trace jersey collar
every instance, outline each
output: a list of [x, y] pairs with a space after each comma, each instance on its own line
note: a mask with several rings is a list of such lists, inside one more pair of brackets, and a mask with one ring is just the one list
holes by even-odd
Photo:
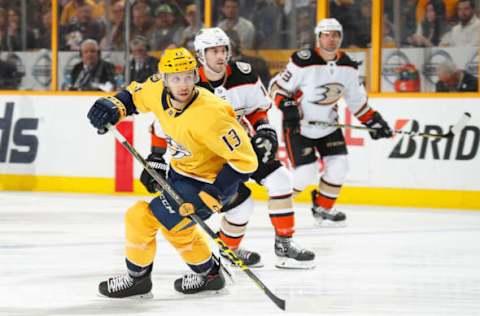
[[168, 93], [167, 88], [164, 87], [162, 93], [162, 105], [164, 110], [167, 111], [174, 111], [175, 113], [174, 117], [178, 117], [179, 116], [186, 111], [187, 108], [197, 99], [199, 94], [199, 90], [196, 88], [194, 89], [194, 93], [192, 97], [185, 107], [181, 111], [174, 108], [169, 97], [168, 98]]
[[[202, 66], [199, 68], [199, 72], [200, 80], [203, 82], [207, 82], [209, 81], [205, 74], [204, 66]], [[227, 64], [226, 69], [226, 76], [229, 77], [232, 73], [232, 68], [230, 64]]]
[[[324, 60], [320, 54], [320, 48], [316, 47], [315, 50], [317, 57], [325, 64], [327, 64], [327, 61]], [[335, 60], [332, 61], [336, 62], [339, 61], [342, 56], [343, 56], [343, 52], [339, 50], [337, 50], [336, 56]]]

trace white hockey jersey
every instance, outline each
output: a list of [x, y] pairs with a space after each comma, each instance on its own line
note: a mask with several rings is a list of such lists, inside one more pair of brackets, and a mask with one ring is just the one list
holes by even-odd
[[218, 96], [228, 101], [233, 107], [238, 119], [242, 121], [251, 114], [257, 111], [267, 111], [271, 106], [272, 102], [258, 75], [252, 69], [250, 64], [243, 62], [229, 62], [227, 68], [225, 77], [217, 81], [209, 81], [205, 75], [203, 67], [199, 68], [200, 81], [196, 84], [209, 90]]
[[334, 122], [338, 119], [337, 103], [342, 96], [350, 110], [355, 116], [359, 117], [368, 112], [367, 95], [363, 85], [359, 82], [358, 63], [350, 59], [347, 54], [340, 51], [336, 60], [327, 62], [313, 49], [306, 49], [295, 52], [291, 57], [285, 69], [271, 80], [269, 87], [270, 96], [275, 100], [280, 95], [296, 98], [299, 103], [301, 116], [301, 134], [306, 137], [315, 139], [323, 137], [333, 132], [337, 128], [316, 124], [311, 122]]

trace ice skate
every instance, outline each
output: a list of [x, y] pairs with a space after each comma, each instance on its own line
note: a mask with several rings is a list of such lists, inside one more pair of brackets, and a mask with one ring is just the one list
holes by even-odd
[[175, 290], [181, 293], [186, 294], [193, 294], [205, 291], [217, 291], [222, 290], [225, 286], [225, 278], [220, 268], [219, 270], [219, 265], [215, 265], [208, 273], [204, 274], [195, 273], [191, 272], [187, 273], [180, 278], [175, 280], [174, 285]]
[[113, 298], [152, 298], [153, 296], [151, 292], [152, 284], [150, 274], [140, 277], [136, 278], [132, 277], [128, 274], [112, 277], [107, 280], [100, 283], [99, 286], [99, 294], [106, 297]]
[[316, 198], [318, 194], [317, 190], [313, 190], [311, 194], [312, 196], [312, 201], [313, 205], [311, 209], [315, 222], [315, 226], [328, 227], [346, 227], [346, 215], [342, 212], [338, 211], [334, 208], [326, 209], [320, 206], [316, 202]]
[[284, 237], [276, 236], [275, 241], [275, 253], [277, 257], [277, 263], [274, 265], [278, 268], [291, 269], [311, 269], [315, 267], [315, 255], [313, 252], [301, 247], [293, 241], [291, 237]]
[[311, 208], [312, 214], [314, 218], [316, 226], [329, 227], [346, 227], [346, 215], [342, 212], [338, 211], [334, 208], [327, 210], [320, 207], [315, 207], [315, 206]]

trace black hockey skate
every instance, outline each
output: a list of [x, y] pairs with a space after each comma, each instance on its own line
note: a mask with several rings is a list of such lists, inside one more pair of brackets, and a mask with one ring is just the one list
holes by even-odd
[[278, 259], [276, 265], [277, 268], [294, 269], [311, 269], [315, 267], [315, 255], [312, 251], [302, 248], [297, 244], [293, 241], [291, 237], [284, 237], [276, 236], [275, 241], [275, 253]]
[[318, 193], [315, 189], [312, 193], [312, 201], [313, 205], [311, 209], [315, 222], [315, 226], [332, 227], [346, 227], [346, 216], [344, 213], [333, 208], [331, 209], [325, 209], [321, 207], [315, 203], [316, 197]]
[[342, 227], [346, 226], [346, 215], [342, 212], [338, 211], [335, 209], [326, 210], [320, 207], [312, 207], [311, 211], [313, 216], [315, 220], [315, 224], [318, 226], [335, 227]]
[[220, 268], [219, 270], [219, 265], [215, 265], [208, 274], [199, 274], [191, 272], [186, 274], [181, 278], [175, 280], [174, 285], [175, 290], [184, 294], [193, 294], [198, 293], [204, 291], [219, 291], [225, 287], [225, 278]]
[[[261, 257], [259, 253], [242, 248], [237, 248], [239, 249], [233, 250], [238, 257], [238, 258], [242, 260], [245, 265], [251, 268], [259, 268], [264, 266], [262, 262], [261, 261]], [[230, 262], [228, 258], [228, 256], [224, 251], [220, 250], [220, 253], [223, 258], [225, 258], [230, 265], [235, 266], [235, 265]]]
[[99, 286], [99, 293], [104, 296], [111, 298], [151, 298], [154, 296], [151, 294], [152, 284], [150, 274], [141, 277], [135, 278], [128, 274], [112, 277], [107, 280], [100, 283]]

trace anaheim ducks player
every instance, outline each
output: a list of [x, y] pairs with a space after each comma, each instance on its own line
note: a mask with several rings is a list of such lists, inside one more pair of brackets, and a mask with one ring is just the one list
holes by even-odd
[[[200, 31], [195, 37], [194, 44], [197, 57], [201, 64], [199, 70], [200, 80], [198, 84], [226, 100], [232, 105], [240, 122], [250, 129], [252, 136], [251, 142], [258, 158], [259, 168], [251, 177], [258, 183], [266, 187], [269, 195], [268, 206], [270, 219], [275, 231], [275, 252], [278, 258], [276, 266], [280, 268], [314, 268], [314, 253], [301, 247], [293, 241], [292, 237], [294, 233], [294, 213], [292, 197], [292, 183], [290, 173], [275, 157], [278, 147], [277, 135], [273, 127], [269, 124], [267, 112], [271, 105], [271, 100], [258, 76], [248, 63], [230, 61], [231, 48], [228, 36], [219, 28], [208, 28]], [[233, 249], [238, 248], [246, 229], [248, 218], [232, 217], [227, 214], [221, 223], [220, 236]], [[243, 187], [245, 193], [236, 202], [236, 206], [232, 210], [254, 209], [249, 188]], [[236, 212], [242, 214], [247, 212]]]
[[312, 192], [312, 213], [318, 224], [327, 223], [343, 223], [346, 219], [345, 214], [333, 208], [348, 171], [347, 150], [343, 134], [339, 128], [322, 125], [317, 122], [327, 122], [334, 123], [338, 120], [337, 101], [343, 96], [351, 112], [365, 125], [376, 130], [369, 133], [373, 139], [392, 137], [392, 131], [380, 114], [368, 105], [366, 91], [359, 81], [358, 64], [343, 52], [339, 51], [343, 34], [342, 26], [335, 18], [322, 19], [315, 28], [316, 42], [316, 49], [306, 49], [295, 52], [291, 57], [284, 71], [275, 76], [270, 83], [269, 92], [275, 103], [283, 113], [283, 130], [288, 154], [293, 167], [294, 190], [298, 193], [302, 191], [310, 184], [316, 182], [318, 168], [316, 152], [320, 154], [326, 169], [320, 180], [318, 188]]
[[[100, 98], [94, 104], [88, 114], [91, 124], [98, 129], [103, 129], [108, 124], [114, 125], [124, 117], [138, 112], [153, 112], [165, 132], [172, 157], [167, 181], [186, 199], [194, 205], [198, 215], [205, 219], [209, 217], [211, 213], [220, 211], [222, 207], [238, 190], [238, 184], [246, 180], [257, 168], [257, 160], [247, 135], [236, 119], [233, 109], [227, 102], [215, 96], [205, 89], [194, 86], [197, 79], [196, 60], [185, 48], [166, 50], [159, 64], [160, 75], [153, 75], [144, 84], [133, 82], [124, 90], [112, 97]], [[174, 286], [177, 291], [187, 294], [208, 290], [219, 290], [225, 286], [225, 279], [212, 257], [212, 252], [204, 235], [187, 216], [193, 211], [187, 204], [178, 207], [169, 196], [160, 195], [150, 202], [140, 201], [130, 208], [125, 215], [126, 235], [126, 259], [128, 274], [110, 278], [99, 285], [99, 292], [108, 297], [124, 298], [139, 295], [148, 296], [152, 287], [150, 275], [156, 250], [156, 234], [159, 229], [165, 238], [176, 248], [184, 261], [194, 271], [176, 280]]]

